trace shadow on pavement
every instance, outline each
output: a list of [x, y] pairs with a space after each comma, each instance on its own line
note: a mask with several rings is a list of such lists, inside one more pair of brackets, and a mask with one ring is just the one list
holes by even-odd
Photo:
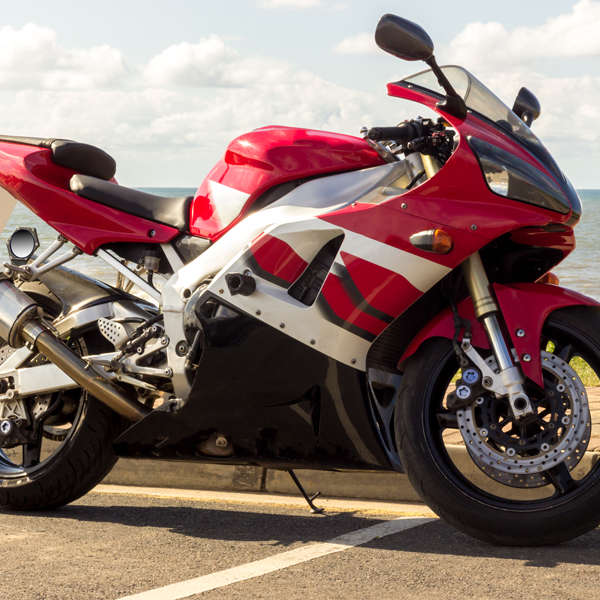
[[437, 521], [406, 531], [400, 534], [379, 540], [368, 545], [383, 550], [389, 550], [419, 554], [430, 554], [497, 559], [502, 560], [513, 560], [530, 567], [538, 567], [553, 568], [563, 564], [589, 565], [600, 566], [600, 528], [572, 541], [553, 546], [539, 547], [518, 547], [494, 546], [472, 538], [455, 530], [442, 521]]
[[238, 506], [229, 505], [222, 509], [182, 506], [140, 506], [114, 505], [110, 506], [70, 505], [56, 510], [39, 512], [3, 513], [31, 518], [54, 519], [103, 524], [114, 524], [128, 527], [162, 529], [167, 532], [188, 537], [212, 540], [251, 542], [271, 542], [275, 545], [285, 546], [298, 542], [306, 543], [323, 541], [388, 520], [387, 518], [369, 518], [359, 513], [341, 513], [329, 512], [317, 515], [310, 514], [308, 507], [303, 515], [297, 508], [292, 514], [282, 514], [286, 509], [279, 508], [261, 507], [262, 512], [255, 512], [256, 509], [240, 510]]

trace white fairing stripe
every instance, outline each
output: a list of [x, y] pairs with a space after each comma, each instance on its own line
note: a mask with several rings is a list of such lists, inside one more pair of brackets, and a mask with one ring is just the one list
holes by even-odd
[[216, 214], [216, 219], [225, 226], [229, 225], [239, 214], [242, 208], [251, 195], [238, 190], [210, 180], [208, 180], [210, 195]]

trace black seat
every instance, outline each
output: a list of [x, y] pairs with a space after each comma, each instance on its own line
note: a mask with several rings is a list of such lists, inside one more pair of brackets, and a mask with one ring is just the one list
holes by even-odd
[[77, 195], [124, 212], [175, 228], [181, 231], [189, 231], [189, 214], [192, 197], [173, 198], [154, 195], [132, 189], [97, 178], [84, 175], [74, 175], [70, 181], [70, 188]]
[[73, 141], [53, 138], [41, 138], [10, 136], [0, 136], [0, 142], [4, 142], [48, 148], [52, 151], [52, 159], [55, 163], [79, 172], [108, 181], [114, 177], [116, 170], [116, 161], [106, 152], [94, 146]]

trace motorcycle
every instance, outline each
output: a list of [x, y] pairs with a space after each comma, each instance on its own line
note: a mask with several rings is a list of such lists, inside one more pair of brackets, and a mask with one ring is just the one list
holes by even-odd
[[[361, 137], [271, 125], [234, 139], [193, 198], [165, 198], [122, 187], [115, 181], [116, 161], [97, 147], [63, 140], [0, 136], [0, 186], [60, 233], [41, 254], [35, 229], [19, 227], [7, 242], [10, 258], [0, 282], [0, 495], [0, 507], [13, 510], [49, 509], [72, 502], [97, 485], [120, 457], [258, 466], [289, 471], [314, 510], [293, 469], [406, 472], [417, 492], [436, 513], [460, 531], [498, 545], [545, 545], [568, 540], [594, 529], [600, 521], [600, 466], [589, 448], [592, 424], [589, 395], [600, 370], [600, 303], [559, 286], [551, 270], [575, 249], [574, 229], [582, 213], [577, 193], [530, 127], [542, 111], [536, 96], [523, 87], [511, 110], [470, 73], [458, 66], [438, 67], [430, 37], [419, 25], [388, 13], [379, 22], [374, 39], [382, 49], [403, 60], [424, 60], [428, 69], [387, 86], [389, 95], [423, 104], [440, 116], [436, 119], [417, 117], [393, 127], [363, 128]], [[64, 266], [81, 253], [98, 257], [117, 271], [116, 286], [98, 281]], [[159, 291], [152, 278], [158, 273], [168, 278]], [[129, 293], [136, 285], [148, 299]]]

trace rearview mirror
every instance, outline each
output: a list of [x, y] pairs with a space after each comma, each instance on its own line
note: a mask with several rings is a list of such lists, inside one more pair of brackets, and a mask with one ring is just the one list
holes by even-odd
[[380, 20], [375, 31], [375, 40], [378, 46], [385, 51], [399, 58], [410, 61], [422, 60], [426, 61], [433, 56], [434, 45], [431, 39], [424, 29], [417, 24], [406, 19], [390, 14], [386, 14]]
[[541, 111], [541, 104], [535, 95], [525, 87], [522, 87], [519, 92], [515, 101], [512, 111], [530, 128], [533, 122], [533, 121], [540, 117]]

